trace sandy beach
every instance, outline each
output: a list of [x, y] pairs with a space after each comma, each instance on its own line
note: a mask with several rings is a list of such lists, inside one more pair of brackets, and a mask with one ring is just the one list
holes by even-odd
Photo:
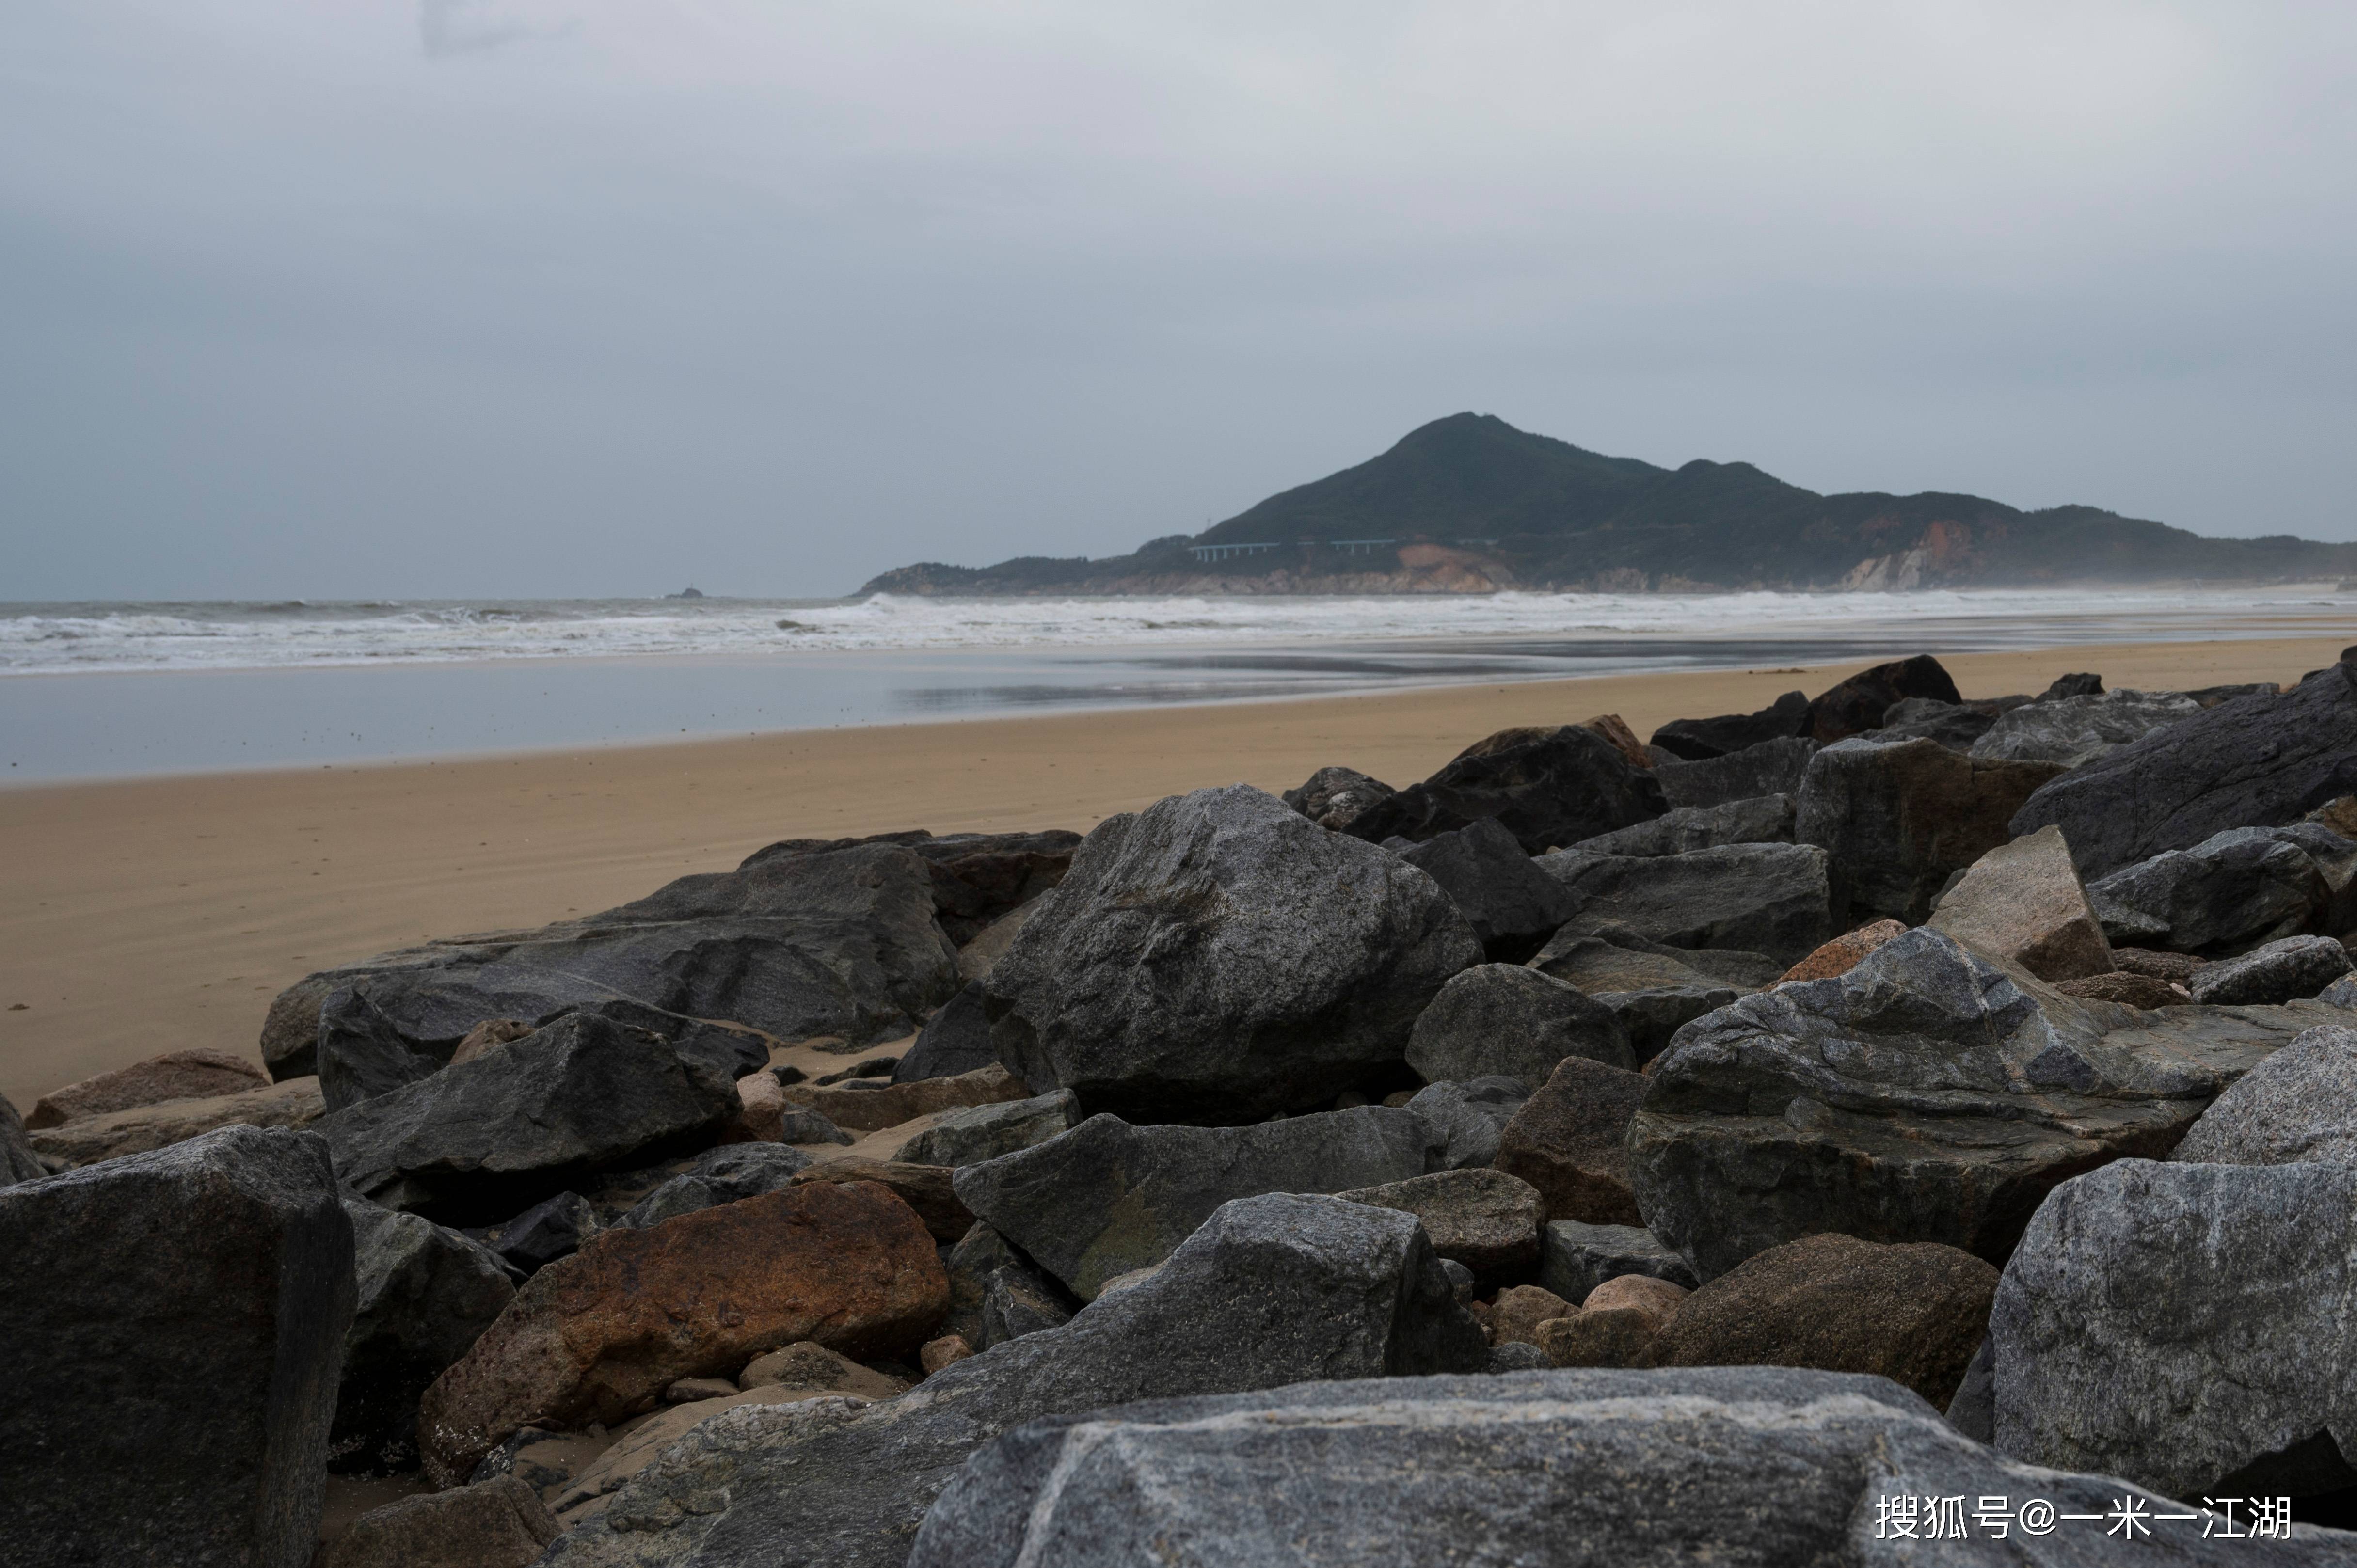
[[[1334, 762], [1406, 784], [1492, 730], [1620, 713], [1641, 736], [1672, 718], [1756, 709], [1794, 687], [1819, 692], [1865, 663], [1813, 668], [1652, 674], [1345, 697], [802, 732], [634, 748], [0, 789], [0, 864], [7, 867], [0, 930], [0, 1090], [22, 1108], [49, 1088], [168, 1049], [202, 1045], [251, 1055], [271, 995], [311, 970], [432, 937], [540, 923], [624, 902], [686, 872], [725, 869], [772, 840], [923, 827], [936, 830], [1077, 828], [1177, 791], [1241, 779], [1276, 791]], [[1967, 697], [2037, 691], [2065, 670], [2098, 670], [2112, 688], [2178, 689], [2298, 677], [2339, 657], [2344, 636], [1943, 656]]]

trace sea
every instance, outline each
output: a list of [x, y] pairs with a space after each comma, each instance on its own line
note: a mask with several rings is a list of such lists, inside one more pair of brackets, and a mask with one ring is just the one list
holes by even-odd
[[1263, 700], [1460, 682], [1497, 682], [1637, 671], [1814, 664], [1930, 651], [2357, 632], [2357, 597], [2327, 583], [2254, 589], [1680, 595], [1501, 594], [1485, 596], [748, 599], [0, 603], [0, 784], [185, 771], [342, 764], [1154, 703]]

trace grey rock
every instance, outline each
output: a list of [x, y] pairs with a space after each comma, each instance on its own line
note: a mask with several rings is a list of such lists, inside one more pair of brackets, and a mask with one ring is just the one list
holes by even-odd
[[1810, 703], [1805, 693], [1796, 691], [1783, 694], [1771, 706], [1750, 714], [1674, 720], [1657, 728], [1648, 744], [1682, 760], [1713, 759], [1742, 752], [1772, 741], [1805, 736], [1809, 728]]
[[1048, 1282], [1010, 1269], [994, 1272], [985, 1286], [981, 1305], [981, 1333], [978, 1340], [970, 1341], [979, 1351], [1030, 1333], [1060, 1326], [1074, 1315], [1063, 1293]]
[[1696, 760], [1657, 757], [1653, 771], [1669, 808], [1708, 808], [1734, 801], [1781, 795], [1796, 798], [1809, 760], [1819, 747], [1815, 741], [1800, 736], [1770, 740], [1717, 757]]
[[514, 1295], [513, 1286], [497, 1257], [478, 1242], [421, 1218], [348, 1198], [342, 1206], [353, 1228], [357, 1304], [343, 1346], [342, 1372], [328, 1446], [328, 1468], [337, 1471], [400, 1470], [416, 1465], [415, 1421], [419, 1399], [436, 1375], [461, 1357]]
[[1429, 1083], [1502, 1076], [1531, 1083], [1542, 1083], [1566, 1056], [1581, 1056], [1625, 1069], [1634, 1066], [1626, 1035], [1611, 1011], [1569, 983], [1530, 967], [1501, 963], [1480, 965], [1451, 977], [1416, 1021], [1406, 1053], [1407, 1063]]
[[1477, 1281], [1471, 1271], [1454, 1259], [1442, 1258], [1441, 1264], [1444, 1273], [1449, 1281], [1456, 1299], [1461, 1305], [1474, 1300]]
[[1565, 847], [1560, 854], [1585, 855], [1652, 856], [1675, 854], [1739, 843], [1793, 842], [1794, 806], [1791, 794], [1780, 794], [1736, 800], [1712, 806], [1673, 808], [1663, 816]]
[[[1308, 1384], [1260, 1393], [1171, 1401], [1059, 1416], [1009, 1433], [974, 1455], [928, 1515], [908, 1568], [1102, 1568], [1114, 1563], [1171, 1562], [1267, 1568], [1417, 1568], [1428, 1564], [1682, 1568], [1695, 1563], [1889, 1568], [1936, 1560], [2096, 1568], [2138, 1551], [2173, 1562], [2218, 1565], [2349, 1563], [2357, 1553], [2339, 1534], [2299, 1524], [2279, 1541], [2241, 1538], [2204, 1540], [2200, 1520], [2156, 1520], [2138, 1547], [2124, 1547], [2102, 1522], [2131, 1496], [2145, 1517], [2189, 1512], [2168, 1498], [2098, 1475], [2051, 1474], [2014, 1463], [1958, 1434], [1927, 1404], [1878, 1377], [1746, 1367], [1669, 1371], [1547, 1370], [1501, 1376]], [[2012, 1530], [2002, 1544], [1970, 1511], [1998, 1496], [2014, 1508], [2033, 1498], [2093, 1522], [2061, 1522], [2042, 1537]], [[1926, 1541], [1918, 1508], [1922, 1497], [1957, 1497], [1969, 1542]], [[1893, 1517], [1913, 1520], [1911, 1539], [1876, 1525]]]
[[318, 1011], [317, 1062], [320, 1090], [328, 1112], [332, 1112], [430, 1076], [449, 1060], [449, 1049], [437, 1054], [405, 1038], [393, 1021], [370, 1000], [365, 984], [337, 986]]
[[1445, 1140], [1440, 1165], [1449, 1170], [1490, 1165], [1497, 1152], [1502, 1129], [1530, 1096], [1530, 1086], [1523, 1079], [1492, 1075], [1459, 1082], [1437, 1082], [1426, 1085], [1410, 1099], [1406, 1108], [1421, 1116]]
[[1973, 756], [1993, 759], [2052, 761], [2075, 768], [2202, 712], [2201, 703], [2183, 693], [2124, 690], [2031, 703], [2006, 713], [1972, 748]]
[[1605, 925], [1593, 937], [1562, 932], [1531, 961], [1532, 967], [1569, 982], [1611, 1011], [1628, 1037], [1634, 1059], [1641, 1064], [1657, 1055], [1683, 1025], [1735, 1001], [1738, 996], [1776, 983], [1788, 965], [1767, 955], [1719, 950], [1682, 950], [1649, 940], [1624, 926]]
[[901, 1083], [956, 1075], [996, 1064], [998, 1058], [991, 1041], [989, 1019], [985, 1009], [984, 981], [971, 981], [927, 1021], [910, 1048], [895, 1064], [889, 1082]]
[[998, 918], [959, 948], [958, 974], [968, 984], [983, 980], [1012, 942], [1039, 903], [1036, 898]]
[[1081, 1119], [1077, 1098], [1068, 1090], [1026, 1100], [956, 1109], [942, 1113], [933, 1126], [904, 1144], [898, 1157], [908, 1164], [953, 1167], [975, 1164], [1041, 1144], [1076, 1125]]
[[2056, 1183], [2108, 1159], [2165, 1154], [2221, 1090], [2303, 1028], [2334, 1015], [2313, 1004], [2240, 1008], [2181, 1006], [2148, 1013], [2071, 997], [1921, 928], [1886, 943], [1844, 974], [1749, 996], [1685, 1027], [1649, 1069], [1651, 1087], [1629, 1133], [1629, 1175], [1646, 1223], [1706, 1281], [1766, 1248], [1816, 1231], [1839, 1231], [1876, 1241], [1942, 1241], [2001, 1265], [2030, 1215]]
[[1322, 1378], [1361, 1378], [1479, 1369], [1488, 1350], [1412, 1217], [1325, 1197], [1275, 1194], [1226, 1205], [1150, 1277], [1089, 1307], [1061, 1327], [1028, 1334], [943, 1369], [899, 1399], [863, 1407], [828, 1400], [729, 1411], [700, 1425], [616, 1495], [602, 1517], [558, 1540], [543, 1568], [647, 1568], [692, 1563], [705, 1568], [766, 1568], [780, 1563], [825, 1563], [832, 1568], [900, 1568], [927, 1509], [974, 1448], [1024, 1422], [1147, 1398], [1236, 1391]]
[[501, 1261], [527, 1274], [576, 1251], [601, 1229], [596, 1209], [586, 1197], [569, 1191], [558, 1193], [484, 1233], [484, 1242]]
[[1405, 1109], [1368, 1106], [1239, 1127], [1135, 1126], [1102, 1114], [1045, 1144], [955, 1172], [956, 1196], [969, 1209], [1084, 1301], [1093, 1301], [1107, 1280], [1162, 1261], [1221, 1206], [1237, 1198], [1272, 1192], [1328, 1193], [1397, 1181], [1437, 1169], [1445, 1155], [1442, 1136], [1417, 1113]]
[[29, 1144], [20, 1113], [5, 1096], [0, 1096], [0, 1187], [39, 1178], [48, 1173]]
[[785, 1188], [794, 1176], [814, 1163], [810, 1155], [782, 1143], [755, 1143], [725, 1144], [700, 1154], [687, 1169], [662, 1185], [621, 1216], [619, 1225], [644, 1230], [677, 1216]]
[[1633, 1274], [1665, 1280], [1691, 1290], [1698, 1283], [1685, 1259], [1642, 1227], [1591, 1224], [1574, 1220], [1556, 1220], [1546, 1224], [1541, 1241], [1539, 1284], [1575, 1305], [1580, 1305], [1597, 1286], [1610, 1279]]
[[[951, 1304], [939, 1333], [959, 1335], [976, 1351], [987, 1349], [1009, 1334], [1010, 1308], [1015, 1308], [1014, 1322], [1029, 1326], [1053, 1326], [1040, 1320], [1051, 1316], [1068, 1319], [1081, 1304], [989, 1226], [979, 1222], [942, 1256], [950, 1282]], [[999, 1302], [994, 1322], [985, 1309], [994, 1297]]]
[[1537, 862], [1568, 894], [1572, 910], [1558, 935], [1591, 934], [1606, 924], [1624, 925], [1648, 938], [1674, 947], [1734, 949], [1763, 953], [1790, 964], [1835, 935], [1826, 853], [1811, 845], [1751, 843], [1658, 856], [1549, 855]]
[[1344, 767], [1333, 766], [1319, 768], [1301, 786], [1283, 792], [1282, 800], [1314, 822], [1335, 832], [1346, 831], [1362, 811], [1396, 792], [1392, 787], [1358, 771]]
[[2341, 1452], [2357, 1452], [2357, 1407], [2343, 1345], [2352, 1294], [2357, 1169], [2322, 1162], [2270, 1166], [2163, 1163], [2125, 1159], [2059, 1186], [2035, 1216], [2003, 1275], [1990, 1316], [1996, 1444], [2007, 1453], [2041, 1466], [2097, 1467], [2180, 1498], [2219, 1493], [2301, 1497], [2357, 1483]]
[[2049, 983], [2077, 980], [2113, 973], [2115, 961], [2059, 829], [2049, 827], [1993, 849], [1976, 860], [1942, 897], [1929, 925], [1983, 952], [2019, 966]]
[[1920, 924], [1952, 875], [2028, 828], [2007, 827], [2030, 794], [2061, 770], [2060, 764], [1975, 759], [1924, 738], [1889, 743], [1864, 736], [1825, 747], [1810, 760], [1796, 798], [1795, 840], [1828, 850], [1837, 914], [1853, 921], [1886, 915]]
[[1482, 1373], [1492, 1377], [1516, 1373], [1549, 1370], [1552, 1365], [1547, 1357], [1536, 1345], [1520, 1341], [1509, 1341], [1492, 1347]]
[[443, 1492], [403, 1498], [360, 1516], [324, 1554], [320, 1568], [525, 1568], [559, 1532], [559, 1525], [533, 1487], [511, 1475]]
[[662, 1040], [592, 1015], [577, 1015], [417, 1082], [324, 1118], [317, 1126], [335, 1155], [338, 1174], [353, 1191], [374, 1201], [456, 1223], [479, 1223], [515, 1213], [519, 1207], [575, 1186], [584, 1176], [713, 1138], [739, 1106], [733, 1079], [682, 1057]]
[[2053, 822], [2061, 826], [2084, 876], [2097, 878], [2169, 850], [2189, 848], [2229, 829], [2287, 824], [2337, 797], [2357, 791], [2357, 666], [2345, 661], [2280, 694], [2256, 693], [2226, 701], [2049, 782], [2026, 801], [2012, 822], [2017, 835]]
[[304, 1568], [317, 1543], [341, 1356], [355, 1299], [353, 1237], [324, 1144], [311, 1133], [233, 1126], [163, 1149], [0, 1189], [0, 1251], [8, 1273], [0, 1315], [0, 1493], [9, 1499], [5, 1555], [25, 1564], [167, 1563], [196, 1568]]
[[1976, 1442], [1987, 1444], [1994, 1442], [1995, 1420], [1994, 1353], [1991, 1341], [1984, 1337], [1946, 1412], [1948, 1421], [1959, 1432]]
[[1874, 732], [1878, 739], [1888, 741], [1927, 737], [1952, 749], [1967, 752], [1999, 722], [1999, 714], [1982, 705], [1944, 702], [1934, 698], [1916, 697], [1902, 700], [1885, 711], [1882, 725]]
[[2302, 931], [2341, 929], [2357, 881], [2357, 845], [2314, 823], [2224, 831], [2188, 849], [2169, 851], [2088, 884], [2088, 895], [2112, 941], [2121, 944], [2149, 945], [2207, 954], [2232, 953]]
[[2313, 1162], [2357, 1165], [2357, 1029], [2345, 1025], [2326, 1025], [2306, 1030], [2243, 1076], [2204, 1111], [2169, 1157], [2178, 1162], [2242, 1165], [2275, 1165]]
[[2318, 995], [2317, 1000], [2327, 1004], [2342, 1008], [2357, 1008], [2357, 976], [2336, 981]]
[[2190, 983], [2194, 1002], [2219, 1004], [2282, 1003], [2314, 996], [2335, 981], [2350, 974], [2352, 967], [2347, 950], [2336, 939], [2302, 935], [2272, 941], [2244, 955], [2207, 965]]
[[921, 829], [834, 840], [798, 839], [772, 843], [748, 856], [738, 867], [740, 874], [790, 860], [832, 855], [856, 849], [901, 848], [923, 862], [937, 921], [952, 943], [963, 946], [999, 918], [1057, 886], [1067, 871], [1081, 835], [1062, 830], [937, 835]]
[[1235, 1119], [1319, 1105], [1403, 1055], [1415, 1017], [1449, 976], [1480, 960], [1480, 945], [1462, 916], [1430, 877], [1371, 844], [1321, 830], [1262, 791], [1240, 784], [1164, 800], [1143, 812], [1110, 817], [1085, 840], [1064, 883], [1033, 915], [985, 984], [998, 1058], [1036, 1093], [1071, 1088], [1087, 1109], [1156, 1119]]
[[264, 1058], [275, 1079], [314, 1072], [321, 1004], [339, 987], [358, 987], [401, 1037], [444, 1062], [474, 1025], [493, 1018], [544, 1019], [563, 1009], [627, 1000], [684, 1018], [730, 1021], [790, 1040], [832, 1034], [859, 1043], [905, 1035], [956, 989], [955, 950], [935, 918], [932, 873], [926, 860], [902, 845], [878, 843], [817, 854], [758, 857], [737, 871], [686, 876], [632, 904], [545, 928], [432, 942], [308, 976], [274, 1002], [262, 1038]]
[[2046, 701], [2098, 694], [2104, 691], [2102, 676], [2095, 672], [2071, 672], [2056, 678], [2039, 696], [2038, 701]]
[[777, 1142], [787, 1144], [812, 1144], [823, 1143], [848, 1146], [857, 1141], [855, 1135], [838, 1127], [833, 1120], [818, 1109], [788, 1104], [783, 1115], [781, 1131]]
[[1518, 961], [1531, 955], [1571, 912], [1559, 885], [1538, 868], [1512, 834], [1493, 819], [1483, 819], [1457, 831], [1439, 834], [1401, 853], [1400, 858], [1428, 874], [1459, 908], [1491, 957]]
[[1473, 745], [1429, 779], [1373, 804], [1351, 822], [1349, 832], [1375, 844], [1397, 834], [1419, 842], [1493, 818], [1532, 855], [1656, 816], [1667, 807], [1652, 770], [1636, 767], [1607, 737], [1583, 725], [1503, 730]]
[[1460, 1264], [1482, 1281], [1512, 1282], [1528, 1278], [1539, 1264], [1541, 1227], [1545, 1219], [1544, 1203], [1537, 1190], [1514, 1176], [1498, 1170], [1445, 1170], [1403, 1181], [1337, 1194], [1346, 1199], [1415, 1215], [1439, 1257]]

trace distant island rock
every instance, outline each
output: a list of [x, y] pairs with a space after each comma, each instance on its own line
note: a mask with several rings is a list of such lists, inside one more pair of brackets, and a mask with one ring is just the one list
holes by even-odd
[[706, 596], [700, 589], [691, 585], [679, 592], [666, 595], [667, 599], [701, 599]]
[[2029, 586], [2190, 581], [2246, 583], [2331, 580], [2357, 572], [2357, 544], [2326, 544], [2283, 534], [2226, 540], [2076, 504], [2027, 512], [1981, 497], [1934, 492], [1822, 494], [1788, 484], [1749, 464], [1696, 460], [1673, 470], [1522, 431], [1491, 415], [1461, 413], [1418, 427], [1379, 457], [1269, 498], [1197, 535], [1164, 535], [1125, 556], [1017, 558], [982, 568], [921, 562], [872, 578], [860, 592], [920, 595], [1484, 593], [1508, 589], [1633, 592]]

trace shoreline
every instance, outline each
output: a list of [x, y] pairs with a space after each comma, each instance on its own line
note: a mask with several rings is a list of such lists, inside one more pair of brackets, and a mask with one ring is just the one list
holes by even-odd
[[[677, 875], [730, 867], [759, 846], [786, 837], [1092, 826], [1105, 816], [1193, 788], [1241, 780], [1281, 791], [1329, 762], [1351, 765], [1398, 785], [1426, 776], [1470, 742], [1501, 728], [1620, 713], [1641, 736], [1671, 718], [1758, 709], [1794, 687], [1818, 692], [1880, 658], [1814, 665], [1695, 670], [974, 716], [441, 758], [15, 784], [0, 790], [0, 863], [10, 866], [0, 919], [0, 1090], [22, 1109], [59, 1084], [167, 1050], [206, 1045], [258, 1059], [254, 1042], [271, 996], [308, 972], [433, 937], [542, 923], [638, 898]], [[2067, 669], [2100, 671], [2109, 687], [2185, 688], [2261, 680], [2286, 682], [2334, 660], [2352, 636], [2088, 644], [1940, 656], [1968, 697], [2040, 689]]]

